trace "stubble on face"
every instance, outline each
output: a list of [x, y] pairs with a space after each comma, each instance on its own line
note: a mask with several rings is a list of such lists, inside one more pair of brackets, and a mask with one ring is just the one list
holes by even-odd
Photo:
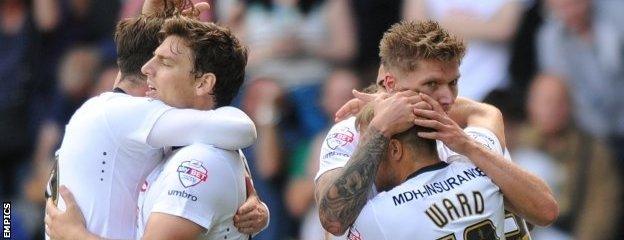
[[155, 51], [155, 56], [148, 62], [149, 72], [147, 81], [149, 89], [146, 95], [152, 98], [158, 99], [173, 107], [185, 108], [193, 107], [194, 91], [193, 85], [194, 81], [194, 76], [192, 72], [193, 67], [192, 52], [183, 39], [176, 36], [169, 36], [163, 42]]

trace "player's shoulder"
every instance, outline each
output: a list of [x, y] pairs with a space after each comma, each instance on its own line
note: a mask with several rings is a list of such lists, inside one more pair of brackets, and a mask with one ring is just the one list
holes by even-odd
[[198, 143], [183, 147], [172, 152], [168, 158], [164, 168], [165, 175], [172, 175], [177, 176], [185, 187], [197, 183], [207, 181], [208, 177], [212, 179], [208, 182], [214, 183], [198, 187], [202, 188], [211, 188], [217, 183], [218, 185], [227, 183], [228, 180], [237, 175], [242, 173], [244, 169], [240, 160], [237, 152], [217, 148], [211, 145]]
[[325, 139], [325, 143], [322, 147], [323, 149], [333, 151], [338, 149], [336, 148], [341, 148], [357, 144], [359, 138], [359, 134], [355, 126], [355, 117], [351, 117], [347, 119], [337, 123], [329, 130]]
[[464, 132], [476, 141], [482, 144], [483, 146], [496, 153], [503, 154], [504, 152], [500, 141], [494, 132], [487, 128], [472, 126], [470, 126], [466, 128], [465, 127]]
[[171, 160], [176, 161], [181, 161], [190, 159], [194, 159], [201, 162], [210, 163], [217, 159], [229, 159], [236, 158], [239, 154], [235, 151], [227, 150], [216, 147], [212, 145], [200, 143], [195, 143], [190, 145], [182, 147], [175, 151], [174, 150]]
[[122, 93], [111, 92], [107, 92], [99, 95], [93, 98], [97, 98], [99, 102], [105, 103], [104, 107], [109, 111], [125, 111], [130, 110], [134, 112], [139, 112], [143, 109], [162, 108], [169, 107], [160, 100], [144, 97], [137, 97]]

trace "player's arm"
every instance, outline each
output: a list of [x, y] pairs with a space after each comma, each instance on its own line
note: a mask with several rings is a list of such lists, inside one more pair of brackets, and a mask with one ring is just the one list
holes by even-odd
[[[433, 110], [416, 109], [415, 114], [425, 119], [415, 119], [415, 124], [425, 127], [433, 128], [437, 132], [419, 133], [420, 137], [440, 140], [452, 150], [467, 157], [478, 167], [486, 173], [501, 190], [510, 204], [508, 208], [515, 209], [515, 212], [532, 223], [541, 226], [545, 226], [554, 222], [558, 215], [558, 206], [550, 189], [543, 180], [505, 159], [503, 155], [491, 151], [482, 144], [469, 137], [442, 109], [439, 103], [427, 96], [422, 94], [424, 100], [433, 106]], [[500, 139], [502, 132], [502, 116], [499, 111], [499, 119], [500, 125], [497, 129], [489, 129]]]
[[151, 129], [147, 128], [147, 131], [143, 135], [147, 134], [146, 143], [153, 147], [158, 148], [169, 146], [185, 146], [194, 143], [203, 143], [213, 145], [219, 148], [234, 150], [247, 147], [254, 143], [257, 137], [255, 126], [251, 119], [242, 111], [233, 107], [222, 107], [214, 110], [204, 111], [189, 109], [170, 109], [165, 112], [156, 120]]
[[[104, 238], [91, 233], [86, 229], [84, 218], [72, 194], [66, 187], [63, 186], [58, 189], [65, 202], [67, 207], [65, 212], [60, 211], [49, 198], [46, 207], [46, 214], [45, 218], [46, 232], [52, 239], [60, 240], [65, 239], [103, 240]], [[158, 228], [162, 231], [146, 231], [143, 239], [195, 239], [205, 229], [193, 222], [183, 218], [167, 214], [159, 213], [152, 213], [148, 222], [149, 229]]]
[[324, 174], [324, 179], [319, 179], [317, 199], [319, 207], [319, 215], [322, 225], [327, 231], [336, 236], [344, 234], [347, 229], [356, 219], [367, 200], [380, 162], [384, 158], [389, 139], [374, 127], [370, 127], [366, 134], [368, 134], [368, 139], [362, 142], [362, 147], [357, 150], [345, 167], [333, 170]]
[[316, 192], [320, 220], [323, 227], [329, 232], [335, 235], [341, 235], [352, 225], [367, 201], [369, 193], [372, 188], [379, 164], [387, 152], [387, 146], [389, 142], [389, 137], [412, 126], [413, 114], [413, 105], [408, 102], [408, 92], [402, 92], [376, 103], [375, 110], [378, 114], [372, 120], [364, 139], [344, 167], [327, 172], [318, 181]]
[[474, 101], [468, 98], [458, 97], [453, 105], [451, 110], [448, 114], [450, 118], [463, 128], [471, 126], [482, 127], [491, 130], [500, 140], [502, 149], [505, 149], [505, 136], [503, 118], [499, 109], [491, 105]]
[[188, 239], [197, 239], [206, 229], [194, 222], [184, 218], [173, 215], [162, 213], [154, 212], [151, 213], [142, 239], [149, 240], [154, 240], [181, 239], [179, 240]]

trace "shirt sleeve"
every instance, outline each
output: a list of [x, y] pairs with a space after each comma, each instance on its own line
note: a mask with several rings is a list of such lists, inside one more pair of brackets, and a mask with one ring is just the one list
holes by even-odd
[[222, 107], [215, 110], [203, 111], [191, 109], [172, 109], [166, 112], [156, 120], [151, 129], [145, 129], [141, 137], [145, 136], [145, 142], [154, 148], [158, 148], [168, 146], [185, 146], [194, 143], [202, 143], [216, 146], [216, 147], [229, 150], [234, 150], [247, 147], [253, 144], [257, 137], [255, 126], [251, 119], [242, 111], [233, 107]]
[[347, 233], [347, 239], [375, 240], [382, 240], [387, 239], [381, 229], [381, 225], [380, 225], [375, 212], [374, 206], [370, 200], [368, 202], [360, 213], [358, 217], [354, 223], [349, 229]]
[[[160, 192], [156, 198], [151, 212], [157, 212], [185, 218], [207, 229], [211, 228], [214, 222], [227, 215], [233, 216], [236, 211], [239, 202], [244, 201], [238, 197], [244, 196], [244, 186], [239, 186], [241, 182], [236, 180], [236, 171], [229, 166], [226, 159], [214, 159], [219, 157], [216, 153], [197, 157], [199, 154], [191, 155], [180, 152], [186, 149], [181, 149], [169, 162], [159, 177], [158, 181], [162, 182]], [[243, 179], [243, 171], [241, 167], [239, 174]]]
[[359, 141], [359, 134], [355, 128], [355, 118], [353, 117], [339, 123], [332, 127], [321, 145], [319, 166], [319, 170], [315, 177], [315, 182], [323, 173], [336, 168], [344, 167], [354, 152]]
[[[509, 155], [502, 147], [501, 143], [497, 137], [493, 132], [488, 129], [480, 127], [468, 127], [463, 130], [467, 134], [476, 141], [481, 144], [488, 149], [494, 152], [502, 155], [508, 157]], [[463, 158], [465, 157], [455, 152], [440, 142], [437, 147], [439, 155], [441, 156], [441, 160], [448, 162], [452, 161], [458, 158]]]
[[[132, 144], [137, 143], [143, 145], [147, 145], [147, 137], [154, 127], [155, 124], [160, 117], [173, 108], [165, 104], [160, 101], [147, 98], [135, 97], [119, 93], [106, 93], [101, 97], [106, 99], [106, 104], [102, 104], [105, 108], [104, 112], [108, 126], [112, 134], [116, 139], [120, 140], [119, 144]], [[130, 140], [126, 143], [124, 140]], [[154, 148], [158, 148], [156, 145]]]

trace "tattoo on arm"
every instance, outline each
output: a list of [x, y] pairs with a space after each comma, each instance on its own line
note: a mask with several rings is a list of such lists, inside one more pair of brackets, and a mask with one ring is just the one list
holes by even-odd
[[380, 162], [384, 159], [387, 152], [387, 147], [389, 143], [389, 139], [384, 136], [377, 130], [371, 127], [367, 130], [368, 138], [363, 141], [342, 171], [333, 182], [320, 200], [319, 206], [321, 215], [320, 218], [327, 231], [333, 233], [344, 232], [348, 226], [354, 223], [357, 217], [367, 201], [369, 193], [372, 187], [378, 168]]

